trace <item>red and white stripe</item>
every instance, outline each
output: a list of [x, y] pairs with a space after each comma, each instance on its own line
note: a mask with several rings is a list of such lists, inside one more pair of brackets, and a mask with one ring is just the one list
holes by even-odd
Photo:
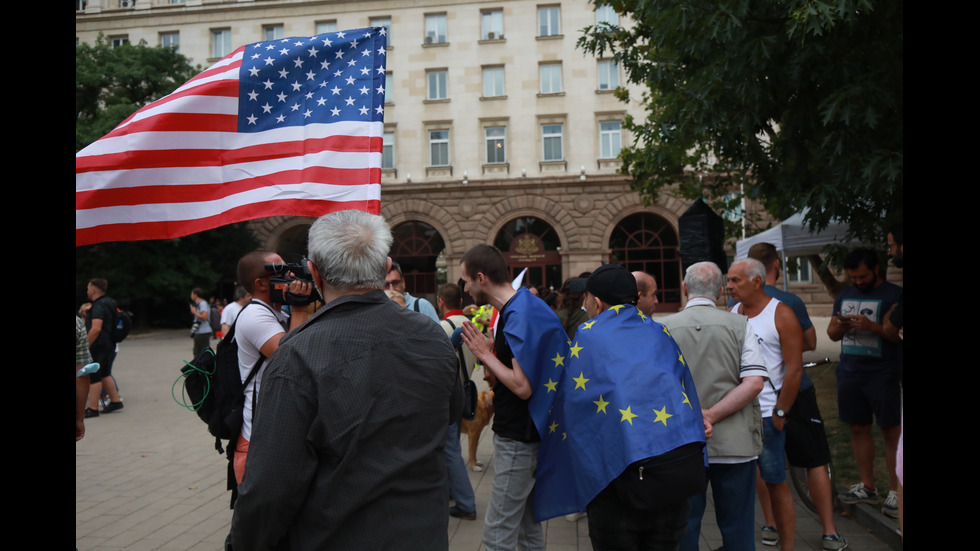
[[76, 154], [76, 246], [102, 242], [174, 238], [241, 221], [270, 216], [317, 216], [337, 210], [356, 209], [378, 214], [379, 210], [383, 122], [349, 122], [295, 126], [253, 133], [238, 133], [238, 77], [244, 46], [170, 94], [138, 111], [107, 135]]

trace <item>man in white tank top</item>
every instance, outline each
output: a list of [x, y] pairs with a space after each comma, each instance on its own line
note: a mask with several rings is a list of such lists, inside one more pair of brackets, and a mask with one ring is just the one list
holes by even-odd
[[792, 494], [786, 481], [785, 444], [784, 424], [786, 415], [796, 399], [802, 373], [802, 355], [803, 339], [801, 327], [792, 309], [765, 294], [765, 266], [757, 260], [746, 258], [734, 261], [728, 272], [729, 281], [727, 288], [733, 299], [738, 302], [731, 311], [746, 315], [757, 337], [771, 379], [759, 396], [764, 426], [764, 445], [759, 460], [760, 476], [771, 498], [776, 521], [776, 527], [782, 551], [791, 551], [794, 547], [796, 517]]

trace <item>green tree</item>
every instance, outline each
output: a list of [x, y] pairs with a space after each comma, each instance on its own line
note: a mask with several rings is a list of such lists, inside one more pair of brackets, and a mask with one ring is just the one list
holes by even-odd
[[171, 92], [200, 71], [200, 67], [193, 67], [187, 58], [171, 47], [149, 47], [143, 40], [137, 45], [126, 44], [114, 47], [100, 35], [94, 46], [84, 43], [76, 46], [76, 152], [108, 133], [127, 117], [139, 109]]
[[199, 286], [208, 297], [218, 293], [219, 298], [231, 299], [238, 261], [241, 256], [257, 247], [256, 240], [245, 223], [230, 225], [175, 239], [150, 241], [116, 242], [76, 247], [76, 305], [86, 301], [85, 291], [88, 280], [97, 276], [109, 280], [109, 295], [135, 313], [134, 323], [140, 326], [189, 326], [191, 320], [187, 311], [187, 301], [190, 290]]
[[852, 238], [871, 244], [883, 243], [886, 222], [903, 217], [903, 3], [858, 0], [590, 0], [612, 6], [624, 18], [620, 26], [601, 25], [584, 29], [577, 45], [593, 55], [611, 55], [624, 68], [629, 81], [643, 89], [642, 98], [631, 98], [625, 88], [616, 91], [622, 101], [640, 101], [646, 110], [645, 119], [628, 117], [624, 125], [636, 142], [622, 151], [623, 171], [635, 179], [634, 188], [652, 200], [668, 185], [688, 198], [704, 197], [715, 209], [734, 206], [741, 195], [760, 202], [779, 220], [806, 208], [810, 229], [824, 229], [833, 218], [849, 224]]

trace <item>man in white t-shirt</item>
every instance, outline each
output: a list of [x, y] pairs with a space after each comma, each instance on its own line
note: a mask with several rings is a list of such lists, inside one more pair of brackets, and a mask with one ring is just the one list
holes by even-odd
[[231, 327], [244, 306], [251, 300], [251, 295], [242, 286], [238, 286], [235, 292], [234, 301], [230, 303], [222, 310], [221, 323], [221, 329], [222, 335], [227, 335]]
[[727, 288], [733, 299], [738, 302], [731, 311], [747, 316], [759, 343], [769, 374], [769, 381], [759, 396], [763, 426], [763, 450], [759, 458], [759, 470], [772, 502], [779, 542], [783, 551], [791, 551], [794, 547], [796, 517], [793, 496], [786, 481], [785, 434], [783, 430], [787, 413], [795, 402], [802, 374], [802, 358], [803, 336], [801, 327], [792, 308], [765, 294], [766, 267], [756, 259], [744, 258], [734, 261], [728, 271], [729, 282]]
[[[282, 312], [280, 305], [271, 303], [271, 278], [276, 274], [265, 267], [267, 263], [283, 263], [282, 258], [274, 252], [258, 250], [247, 254], [240, 259], [237, 270], [238, 281], [253, 299], [243, 307], [235, 325], [235, 338], [238, 345], [238, 361], [243, 383], [248, 379], [252, 369], [257, 370], [245, 388], [245, 398], [242, 429], [234, 453], [234, 470], [237, 483], [242, 483], [252, 424], [252, 416], [261, 383], [262, 368], [265, 362], [279, 346], [279, 342], [288, 330], [299, 326], [309, 317], [308, 308], [292, 308], [291, 317]], [[297, 294], [310, 295], [312, 283], [293, 280], [289, 291]]]

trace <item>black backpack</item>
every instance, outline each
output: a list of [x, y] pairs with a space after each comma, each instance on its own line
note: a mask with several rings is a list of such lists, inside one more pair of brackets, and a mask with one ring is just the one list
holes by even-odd
[[128, 336], [132, 327], [132, 314], [117, 307], [115, 309], [115, 317], [114, 322], [110, 331], [110, 338], [114, 344], [121, 342]]
[[208, 321], [213, 333], [221, 332], [221, 314], [216, 304], [211, 304], [213, 305], [209, 305], [209, 317]]
[[[175, 391], [173, 391], [175, 401], [193, 411], [207, 424], [209, 432], [215, 437], [215, 448], [220, 453], [224, 453], [220, 440], [230, 440], [232, 450], [242, 428], [245, 395], [244, 390], [261, 367], [262, 362], [266, 359], [262, 354], [249, 372], [245, 382], [241, 380], [238, 358], [238, 345], [235, 339], [235, 323], [226, 335], [220, 340], [214, 352], [209, 346], [183, 367], [174, 387], [183, 380], [183, 401], [177, 399]], [[239, 315], [252, 303], [245, 305]]]
[[[458, 370], [460, 375], [459, 380], [462, 386], [462, 391], [463, 401], [461, 413], [461, 418], [467, 420], [472, 420], [476, 417], [477, 411], [478, 390], [475, 383], [470, 379], [469, 372], [469, 366], [466, 365], [465, 357], [462, 348], [462, 338], [456, 334], [462, 329], [457, 328], [451, 319], [447, 318], [442, 321], [447, 322], [454, 331], [450, 340], [454, 347], [457, 357]], [[461, 340], [457, 341], [452, 337], [457, 337]]]

